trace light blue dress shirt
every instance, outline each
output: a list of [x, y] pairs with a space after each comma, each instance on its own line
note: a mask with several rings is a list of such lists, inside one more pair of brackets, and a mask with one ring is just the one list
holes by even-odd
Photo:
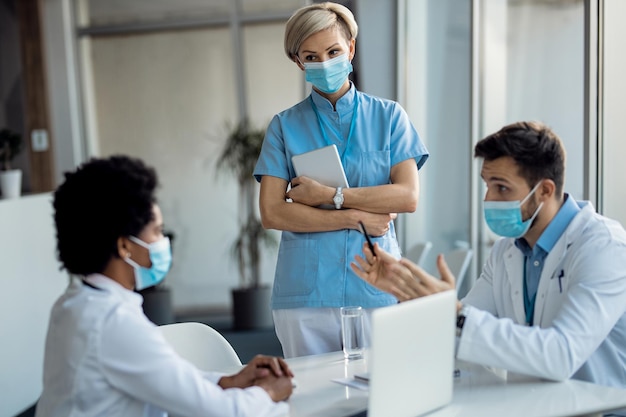
[[[315, 91], [300, 103], [276, 115], [269, 125], [260, 156], [254, 171], [257, 182], [266, 174], [289, 181], [296, 176], [291, 161], [292, 156], [333, 144], [337, 146], [350, 187], [364, 187], [389, 184], [391, 167], [408, 159], [414, 159], [420, 169], [428, 157], [428, 152], [402, 107], [395, 102], [361, 93], [352, 85], [350, 90], [336, 102], [336, 111], [330, 102]], [[298, 233], [283, 231], [279, 250], [273, 290], [272, 308], [337, 307], [348, 305], [360, 305], [365, 308], [385, 306], [396, 302], [395, 298], [372, 287], [353, 273], [349, 265], [356, 254], [362, 254], [363, 237], [358, 231], [348, 229], [330, 232]], [[401, 256], [393, 223], [385, 236], [373, 238], [384, 249], [397, 257]], [[355, 100], [359, 100], [354, 130], [348, 148], [346, 144], [355, 107]], [[321, 127], [310, 100], [313, 100], [322, 120]], [[332, 143], [327, 143], [325, 137]]]

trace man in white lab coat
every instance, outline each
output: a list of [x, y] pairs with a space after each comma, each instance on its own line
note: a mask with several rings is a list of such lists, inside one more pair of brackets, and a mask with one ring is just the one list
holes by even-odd
[[[619, 223], [597, 214], [590, 202], [579, 202], [563, 191], [565, 172], [565, 152], [559, 137], [542, 123], [520, 122], [505, 127], [477, 143], [474, 154], [483, 160], [481, 175], [487, 187], [484, 203], [484, 215], [490, 230], [504, 237], [496, 242], [479, 278], [466, 297], [457, 303], [458, 358], [481, 364], [554, 380], [573, 378], [626, 389], [626, 233]], [[455, 280], [441, 255], [436, 259], [441, 280], [430, 275], [407, 259], [397, 260], [375, 245], [376, 256], [364, 245], [365, 260], [358, 256], [352, 266], [356, 273], [371, 284], [394, 295], [402, 301], [454, 288]]]

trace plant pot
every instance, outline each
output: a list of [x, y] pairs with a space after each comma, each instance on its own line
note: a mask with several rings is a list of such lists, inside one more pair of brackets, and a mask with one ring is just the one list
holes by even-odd
[[143, 296], [143, 306], [144, 313], [148, 319], [157, 325], [162, 325], [174, 323], [174, 316], [172, 306], [172, 296], [171, 291], [169, 288], [161, 286], [157, 286], [153, 287], [150, 287], [138, 292]]
[[270, 286], [263, 286], [254, 288], [232, 289], [233, 312], [234, 330], [240, 330], [265, 329], [273, 327], [273, 319], [270, 305], [272, 290]]
[[15, 170], [0, 171], [0, 190], [2, 194], [2, 198], [5, 199], [18, 198], [21, 194], [22, 171], [18, 169], [13, 169]]

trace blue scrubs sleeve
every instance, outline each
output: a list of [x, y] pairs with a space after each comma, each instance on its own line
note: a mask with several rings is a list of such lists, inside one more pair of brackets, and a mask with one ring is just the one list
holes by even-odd
[[261, 181], [261, 177], [267, 175], [281, 178], [287, 181], [291, 181], [291, 176], [288, 168], [292, 165], [287, 161], [283, 136], [282, 127], [278, 116], [274, 116], [266, 132], [260, 155], [254, 170], [254, 176], [259, 183]]
[[417, 164], [418, 170], [422, 167], [428, 158], [429, 154], [425, 146], [422, 142], [417, 132], [404, 109], [396, 102], [392, 114], [392, 128], [390, 141], [391, 157], [391, 165], [393, 166], [410, 158], [414, 158]]

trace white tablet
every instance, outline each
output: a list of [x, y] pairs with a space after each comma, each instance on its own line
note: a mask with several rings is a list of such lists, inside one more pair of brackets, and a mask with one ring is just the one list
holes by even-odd
[[297, 155], [292, 156], [292, 163], [297, 176], [305, 176], [327, 186], [349, 188], [349, 185], [335, 144], [328, 146], [316, 149], [312, 151]]

